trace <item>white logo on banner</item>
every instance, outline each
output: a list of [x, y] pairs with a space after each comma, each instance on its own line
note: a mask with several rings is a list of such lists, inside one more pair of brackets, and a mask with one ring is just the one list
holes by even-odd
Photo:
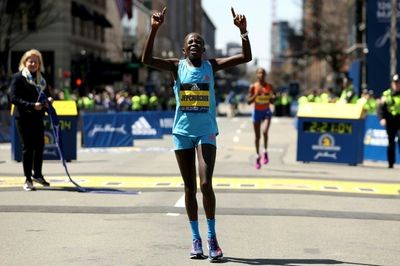
[[341, 151], [341, 146], [335, 146], [335, 140], [333, 136], [329, 134], [324, 134], [319, 137], [317, 145], [312, 145], [312, 150], [316, 151], [317, 152], [314, 157], [314, 159], [318, 159], [323, 157], [330, 158], [334, 159], [335, 161], [337, 158], [337, 152]]
[[[387, 0], [379, 0], [375, 3], [377, 4], [376, 9], [376, 16], [378, 21], [381, 22], [390, 22], [392, 12], [391, 1]], [[400, 4], [398, 1], [397, 6], [398, 11], [400, 8]], [[397, 14], [397, 18], [399, 18], [400, 16], [398, 12]]]
[[58, 154], [57, 150], [54, 150], [44, 149], [43, 153], [44, 155], [48, 155], [56, 157]]
[[[377, 38], [375, 42], [375, 46], [376, 48], [380, 48], [384, 46], [390, 39], [390, 22], [392, 11], [391, 2], [388, 0], [378, 0], [376, 3], [376, 18], [378, 23], [387, 24], [387, 28], [385, 32], [383, 32], [381, 36]], [[397, 11], [400, 11], [400, 2], [398, 2], [397, 5]], [[397, 12], [397, 19], [399, 22], [400, 16], [400, 12]], [[400, 37], [400, 33], [398, 30], [396, 39]]]
[[157, 135], [157, 130], [151, 127], [151, 126], [145, 118], [146, 117], [141, 116], [131, 127], [132, 131], [132, 135]]
[[[385, 33], [379, 37], [377, 39], [375, 43], [375, 47], [380, 48], [384, 46], [390, 39], [390, 27], [388, 27]], [[398, 31], [397, 33], [397, 37], [395, 38], [399, 38], [400, 37], [400, 33]]]
[[163, 118], [159, 120], [161, 128], [172, 128], [173, 126], [174, 119], [172, 118]]
[[388, 146], [388, 140], [386, 130], [382, 129], [368, 129], [365, 135], [364, 139], [364, 143], [365, 145], [378, 146], [384, 147]]
[[95, 124], [93, 128], [93, 129], [90, 130], [88, 134], [89, 137], [93, 137], [96, 134], [102, 132], [113, 132], [120, 133], [124, 135], [128, 134], [127, 133], [125, 129], [125, 125], [121, 125], [120, 127], [114, 127], [110, 124], [105, 124], [104, 126], [96, 124]]

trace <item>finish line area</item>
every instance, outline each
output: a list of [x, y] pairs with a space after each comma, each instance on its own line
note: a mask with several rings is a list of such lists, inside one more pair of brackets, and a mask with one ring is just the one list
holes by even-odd
[[[400, 183], [364, 182], [321, 179], [278, 178], [274, 177], [264, 178], [222, 177], [213, 177], [213, 185], [215, 190], [257, 190], [290, 191], [319, 192], [349, 194], [358, 194], [386, 196], [399, 196], [400, 192]], [[80, 186], [90, 189], [173, 189], [184, 187], [181, 177], [175, 176], [118, 176], [96, 175], [78, 175], [72, 177]], [[25, 178], [21, 177], [5, 176], [0, 176], [0, 190], [7, 188], [22, 188]], [[64, 176], [47, 178], [51, 185], [53, 189], [69, 187], [73, 188], [75, 186]], [[42, 188], [38, 184], [37, 188]]]

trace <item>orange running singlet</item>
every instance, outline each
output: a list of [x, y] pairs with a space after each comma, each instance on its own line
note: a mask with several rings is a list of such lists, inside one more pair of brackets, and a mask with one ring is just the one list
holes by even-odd
[[254, 106], [255, 110], [265, 110], [269, 108], [270, 106], [270, 100], [273, 95], [273, 91], [271, 85], [267, 83], [262, 88], [260, 84], [253, 84], [250, 91], [252, 95], [257, 95], [255, 99]]

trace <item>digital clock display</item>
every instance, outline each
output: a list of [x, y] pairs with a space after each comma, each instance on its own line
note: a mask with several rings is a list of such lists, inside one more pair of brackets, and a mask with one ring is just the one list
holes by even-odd
[[303, 124], [303, 132], [312, 133], [322, 133], [343, 134], [352, 134], [352, 125], [351, 123], [341, 122], [332, 122], [310, 121], [305, 121]]

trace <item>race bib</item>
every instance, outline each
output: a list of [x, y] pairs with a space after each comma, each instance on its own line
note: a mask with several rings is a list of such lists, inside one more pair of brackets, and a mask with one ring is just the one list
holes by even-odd
[[270, 96], [268, 95], [258, 95], [260, 96], [256, 96], [255, 101], [256, 104], [268, 104], [270, 101]]
[[186, 112], [208, 112], [210, 99], [209, 98], [209, 83], [184, 83], [186, 84], [181, 84], [179, 97], [180, 101], [180, 107], [181, 111]]

